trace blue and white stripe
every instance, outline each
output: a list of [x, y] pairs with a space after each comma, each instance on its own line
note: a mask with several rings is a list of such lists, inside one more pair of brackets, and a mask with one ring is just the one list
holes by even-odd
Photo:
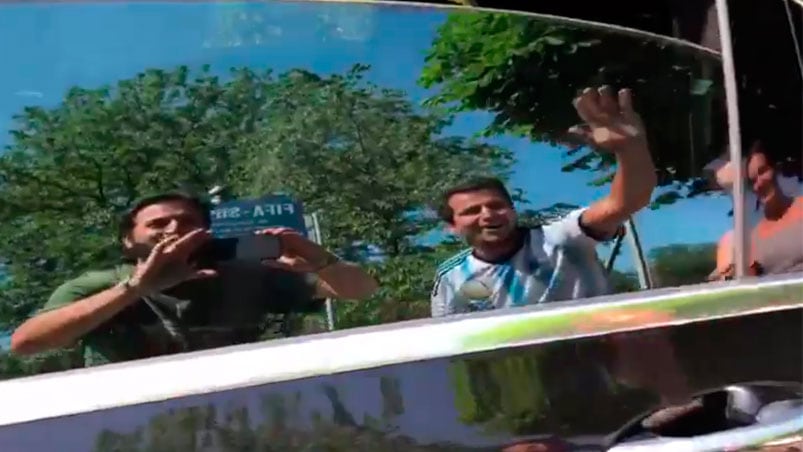
[[[596, 241], [584, 234], [579, 226], [579, 210], [560, 221], [528, 231], [529, 236], [520, 250], [507, 261], [499, 263], [489, 263], [476, 258], [468, 248], [439, 265], [431, 300], [433, 316], [438, 316], [487, 309], [496, 309], [603, 295], [610, 292], [607, 277], [596, 253]], [[469, 281], [482, 282], [490, 291], [490, 296], [473, 299], [464, 295], [460, 288]]]

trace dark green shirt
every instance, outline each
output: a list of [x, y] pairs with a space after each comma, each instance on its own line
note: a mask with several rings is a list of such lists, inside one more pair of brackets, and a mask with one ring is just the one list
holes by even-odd
[[[82, 338], [81, 345], [84, 351], [85, 365], [92, 366], [102, 364], [257, 341], [262, 333], [267, 315], [271, 313], [310, 312], [320, 308], [322, 300], [316, 299], [314, 279], [307, 275], [242, 263], [226, 263], [219, 268], [217, 277], [191, 281], [159, 294], [139, 300]], [[110, 288], [131, 275], [134, 266], [122, 265], [112, 269], [88, 272], [57, 287], [41, 312], [57, 309]]]

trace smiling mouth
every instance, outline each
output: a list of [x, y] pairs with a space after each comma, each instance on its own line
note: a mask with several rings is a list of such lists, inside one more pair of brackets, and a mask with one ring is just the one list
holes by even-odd
[[483, 226], [482, 228], [483, 230], [492, 231], [496, 231], [500, 230], [505, 226], [502, 224], [498, 224], [500, 225], [491, 225]]

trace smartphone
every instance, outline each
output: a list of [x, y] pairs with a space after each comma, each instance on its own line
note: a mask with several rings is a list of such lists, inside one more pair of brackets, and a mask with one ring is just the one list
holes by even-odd
[[277, 260], [282, 254], [282, 250], [280, 238], [278, 236], [266, 234], [267, 235], [256, 235], [240, 237], [236, 247], [236, 259], [246, 261], [252, 261]]
[[282, 253], [280, 240], [277, 236], [269, 235], [255, 235], [239, 237], [211, 239], [194, 252], [190, 259], [198, 268], [214, 268], [219, 263], [233, 260], [259, 262], [277, 259]]

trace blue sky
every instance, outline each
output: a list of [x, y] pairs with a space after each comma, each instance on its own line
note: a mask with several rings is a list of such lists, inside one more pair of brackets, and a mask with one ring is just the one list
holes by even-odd
[[[277, 71], [301, 67], [321, 73], [341, 72], [357, 62], [371, 64], [370, 80], [381, 85], [406, 90], [416, 102], [427, 95], [415, 82], [424, 63], [423, 58], [436, 29], [446, 16], [445, 12], [409, 7], [397, 8], [335, 3], [326, 4], [277, 2], [263, 3], [187, 3], [19, 4], [3, 5], [0, 17], [0, 52], [3, 56], [5, 70], [0, 73], [0, 144], [7, 144], [11, 117], [26, 105], [56, 105], [67, 88], [76, 85], [88, 87], [111, 84], [146, 68], [209, 64], [222, 72], [233, 66], [270, 67]], [[585, 204], [603, 195], [608, 188], [587, 187], [592, 173], [560, 173], [563, 162], [560, 150], [510, 137], [500, 137], [491, 141], [514, 151], [519, 160], [511, 184], [524, 190], [535, 208], [558, 202]], [[646, 250], [672, 243], [714, 242], [729, 226], [727, 198], [713, 197], [686, 201], [657, 211], [646, 211], [636, 216]], [[490, 115], [480, 112], [460, 116], [449, 133], [470, 136], [487, 124]], [[619, 266], [628, 266], [630, 259], [626, 257]]]

